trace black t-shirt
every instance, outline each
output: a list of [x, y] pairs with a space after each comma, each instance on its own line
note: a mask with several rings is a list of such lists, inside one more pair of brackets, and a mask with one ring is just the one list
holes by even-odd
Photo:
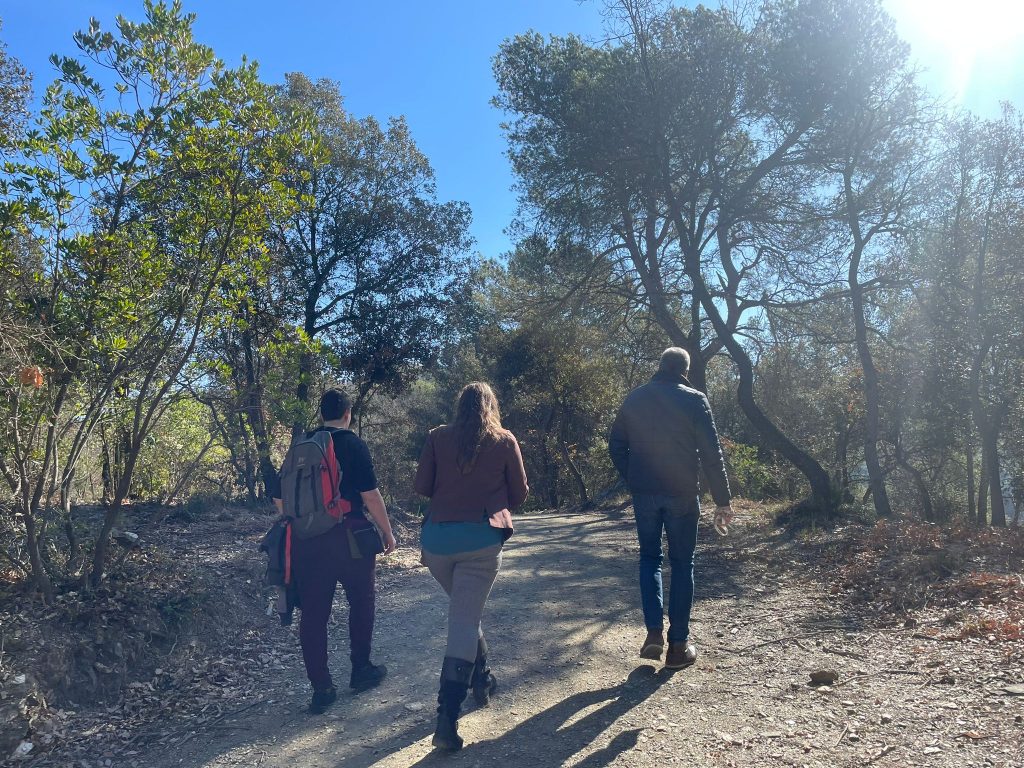
[[[351, 503], [352, 509], [348, 516], [365, 518], [361, 493], [377, 488], [378, 484], [369, 450], [365, 442], [351, 430], [343, 429], [331, 429], [336, 457], [341, 470], [340, 495]], [[273, 487], [268, 489], [272, 498], [280, 498], [280, 477], [276, 476], [272, 479]]]

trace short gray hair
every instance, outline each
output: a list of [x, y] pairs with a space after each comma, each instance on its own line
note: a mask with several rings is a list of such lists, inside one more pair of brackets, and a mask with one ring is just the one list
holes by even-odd
[[688, 373], [690, 364], [690, 357], [688, 352], [684, 349], [680, 347], [671, 347], [664, 350], [661, 356], [658, 371], [672, 375], [684, 376]]

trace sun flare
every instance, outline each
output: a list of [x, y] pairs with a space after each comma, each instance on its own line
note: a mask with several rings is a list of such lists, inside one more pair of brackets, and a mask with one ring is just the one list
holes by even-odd
[[926, 52], [931, 59], [942, 63], [931, 66], [944, 78], [947, 89], [957, 98], [962, 98], [974, 79], [1013, 65], [1014, 58], [1024, 44], [1024, 2], [1020, 0], [887, 0], [886, 5], [896, 20], [903, 35], [911, 44], [916, 59]]

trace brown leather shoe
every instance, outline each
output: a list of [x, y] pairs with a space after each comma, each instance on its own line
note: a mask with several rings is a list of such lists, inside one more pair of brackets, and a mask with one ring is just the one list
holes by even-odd
[[670, 669], [679, 669], [687, 667], [695, 663], [697, 656], [697, 652], [693, 643], [685, 642], [674, 642], [670, 643], [665, 662], [665, 668]]
[[645, 659], [656, 660], [660, 660], [664, 649], [665, 642], [663, 630], [649, 630], [640, 652], [640, 657]]

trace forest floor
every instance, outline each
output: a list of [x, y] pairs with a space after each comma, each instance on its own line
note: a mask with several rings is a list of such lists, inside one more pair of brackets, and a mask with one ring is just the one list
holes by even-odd
[[[673, 673], [637, 657], [644, 633], [638, 603], [636, 542], [631, 509], [520, 516], [484, 618], [500, 690], [488, 709], [470, 709], [459, 724], [468, 746], [456, 756], [430, 752], [434, 702], [445, 634], [446, 605], [441, 591], [418, 561], [414, 529], [404, 532], [405, 545], [380, 565], [374, 659], [391, 670], [381, 687], [355, 696], [345, 690], [325, 716], [306, 714], [309, 693], [298, 651], [297, 627], [283, 628], [264, 611], [263, 560], [256, 548], [267, 518], [247, 511], [202, 525], [178, 526], [160, 534], [160, 547], [180, 550], [206, 591], [206, 629], [161, 651], [167, 662], [139, 670], [117, 703], [106, 707], [56, 710], [48, 723], [49, 745], [17, 762], [35, 768], [290, 766], [296, 768], [447, 766], [716, 766], [1024, 766], [1024, 660], [1019, 622], [1024, 616], [1024, 583], [1020, 575], [1020, 532], [975, 546], [944, 538], [936, 527], [858, 526], [791, 534], [761, 508], [749, 505], [727, 539], [703, 527], [697, 554], [693, 638], [701, 654], [696, 666]], [[331, 626], [331, 663], [337, 682], [348, 682], [346, 606], [339, 593]], [[834, 684], [812, 687], [811, 672], [836, 672]]]

